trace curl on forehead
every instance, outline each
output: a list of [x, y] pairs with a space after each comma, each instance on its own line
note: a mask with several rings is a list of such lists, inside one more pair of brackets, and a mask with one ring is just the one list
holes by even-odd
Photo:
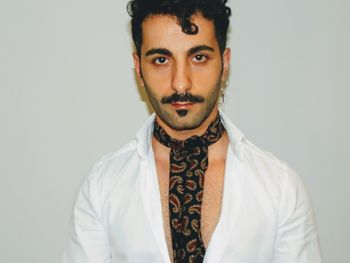
[[190, 20], [194, 14], [198, 13], [202, 14], [204, 18], [213, 21], [215, 29], [216, 38], [221, 52], [223, 52], [226, 46], [227, 34], [229, 23], [229, 18], [231, 14], [231, 10], [227, 5], [226, 7], [227, 0], [133, 0], [128, 3], [127, 10], [129, 14], [132, 18], [131, 22], [132, 30], [132, 34], [137, 53], [140, 54], [142, 42], [142, 22], [148, 17], [152, 15], [168, 15], [175, 16], [184, 33], [189, 34], [198, 34], [198, 26]]

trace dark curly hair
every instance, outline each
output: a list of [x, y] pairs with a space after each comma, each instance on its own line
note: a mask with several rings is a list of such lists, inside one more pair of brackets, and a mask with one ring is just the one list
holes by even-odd
[[227, 5], [226, 7], [227, 0], [132, 0], [128, 3], [127, 8], [128, 13], [132, 18], [131, 22], [132, 30], [132, 35], [135, 45], [137, 53], [140, 55], [141, 51], [142, 37], [142, 22], [148, 17], [152, 15], [167, 15], [176, 16], [179, 24], [182, 28], [182, 31], [187, 34], [198, 34], [198, 26], [191, 22], [191, 16], [197, 12], [203, 15], [205, 18], [214, 22], [215, 32], [218, 43], [221, 52], [222, 54], [226, 46], [227, 34], [229, 23], [229, 18], [231, 14], [231, 10]]

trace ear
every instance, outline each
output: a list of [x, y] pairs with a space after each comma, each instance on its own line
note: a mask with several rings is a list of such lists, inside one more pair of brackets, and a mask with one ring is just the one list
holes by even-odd
[[144, 82], [142, 77], [141, 66], [141, 59], [137, 53], [135, 51], [133, 54], [133, 59], [135, 71], [138, 82], [140, 83], [143, 88], [144, 86]]
[[226, 81], [228, 78], [230, 65], [231, 55], [231, 50], [230, 48], [226, 48], [223, 53], [222, 60], [223, 58], [223, 68], [222, 81], [226, 82]]

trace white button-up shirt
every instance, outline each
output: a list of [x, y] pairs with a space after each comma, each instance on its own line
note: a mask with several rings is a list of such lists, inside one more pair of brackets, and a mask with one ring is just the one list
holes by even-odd
[[[230, 122], [222, 111], [221, 117], [228, 134], [230, 143], [227, 154], [222, 205], [220, 218], [212, 236], [205, 254], [204, 263], [318, 263], [322, 262], [313, 210], [306, 190], [299, 176], [284, 163], [272, 155], [259, 149], [244, 137], [242, 133]], [[167, 247], [164, 230], [160, 194], [151, 142], [154, 114], [133, 140], [119, 151], [107, 155], [97, 162], [83, 182], [74, 207], [68, 240], [62, 263], [114, 263], [135, 262], [150, 263], [171, 262]]]

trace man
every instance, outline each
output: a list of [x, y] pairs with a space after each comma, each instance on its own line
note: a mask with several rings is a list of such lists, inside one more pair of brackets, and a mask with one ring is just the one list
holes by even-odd
[[134, 56], [135, 69], [139, 82], [146, 91], [155, 112], [133, 141], [117, 152], [105, 156], [96, 164], [82, 185], [74, 209], [70, 235], [63, 262], [80, 263], [125, 262], [219, 262], [248, 263], [317, 263], [322, 261], [312, 207], [305, 189], [300, 179], [288, 166], [271, 155], [259, 149], [246, 139], [218, 107], [218, 101], [227, 80], [230, 60], [230, 49], [226, 48], [226, 37], [230, 13], [225, 0], [134, 0], [129, 3], [129, 12], [132, 17], [132, 31], [136, 49]]

